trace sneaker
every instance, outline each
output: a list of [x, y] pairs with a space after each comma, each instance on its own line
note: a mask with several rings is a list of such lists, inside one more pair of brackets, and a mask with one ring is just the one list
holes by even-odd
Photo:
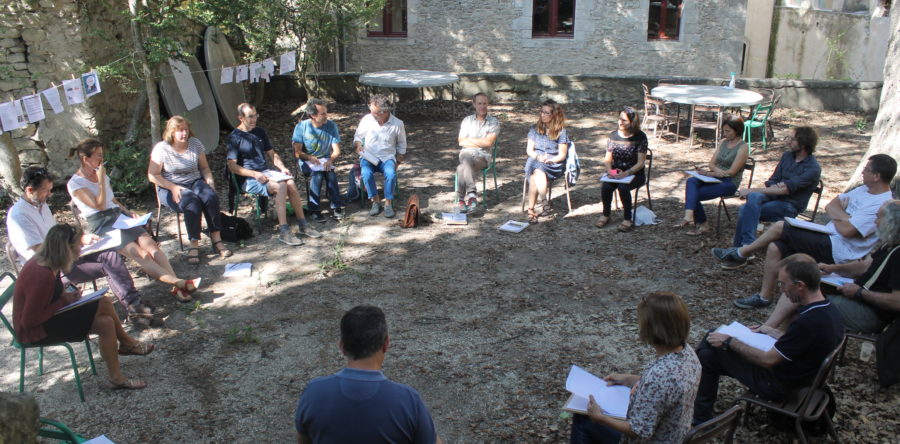
[[466, 204], [465, 200], [461, 199], [460, 199], [457, 204], [457, 208], [459, 213], [464, 213], [468, 212], [469, 209]]
[[733, 301], [734, 305], [740, 308], [745, 309], [761, 308], [766, 307], [771, 304], [771, 300], [764, 300], [759, 293], [757, 293], [750, 296], [743, 298], [738, 299]]
[[373, 202], [371, 208], [369, 212], [369, 216], [375, 216], [379, 214], [381, 210], [381, 206], [379, 202]]
[[473, 196], [474, 197], [469, 197], [467, 206], [469, 211], [473, 211], [476, 209], [477, 205], [477, 198]]
[[339, 220], [337, 221], [342, 221], [344, 217], [344, 213], [343, 208], [336, 208], [332, 210], [332, 213], [335, 219]]
[[325, 223], [328, 219], [322, 215], [321, 212], [316, 212], [312, 213], [311, 218], [313, 221], [321, 223]]
[[310, 225], [308, 224], [306, 225], [298, 227], [298, 234], [307, 236], [313, 238], [319, 238], [323, 236]]
[[303, 244], [302, 240], [298, 238], [289, 230], [281, 230], [278, 237], [281, 242], [290, 246], [298, 246]]
[[384, 217], [387, 218], [393, 218], [395, 214], [391, 204], [385, 204], [384, 207]]
[[747, 262], [747, 258], [739, 256], [738, 252], [738, 248], [734, 247], [729, 248], [712, 248], [711, 251], [714, 257], [724, 262], [745, 263]]

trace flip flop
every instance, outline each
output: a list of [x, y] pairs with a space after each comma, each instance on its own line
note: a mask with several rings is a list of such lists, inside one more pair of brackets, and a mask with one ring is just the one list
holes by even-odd
[[155, 345], [151, 343], [141, 342], [139, 341], [130, 347], [118, 349], [118, 354], [123, 356], [128, 355], [137, 355], [144, 356], [149, 354], [153, 352], [155, 348]]
[[123, 389], [130, 390], [134, 390], [146, 388], [147, 386], [146, 382], [136, 379], [126, 379], [125, 381], [117, 383], [110, 380], [107, 386], [109, 389], [116, 390]]

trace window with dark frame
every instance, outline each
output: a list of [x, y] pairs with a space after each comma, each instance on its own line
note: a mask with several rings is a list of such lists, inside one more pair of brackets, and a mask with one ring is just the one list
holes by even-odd
[[367, 32], [367, 36], [372, 37], [384, 37], [403, 38], [407, 37], [407, 0], [387, 0], [380, 19], [369, 25]]
[[575, 0], [534, 0], [533, 5], [533, 16], [532, 37], [545, 38], [574, 38], [574, 28]]
[[647, 36], [648, 40], [679, 40], [680, 26], [683, 0], [651, 0], [649, 4], [649, 14]]

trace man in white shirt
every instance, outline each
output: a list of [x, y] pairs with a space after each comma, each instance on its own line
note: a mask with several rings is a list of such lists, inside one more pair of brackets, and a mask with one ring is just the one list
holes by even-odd
[[[57, 223], [46, 202], [52, 193], [53, 181], [52, 175], [44, 168], [33, 166], [25, 169], [22, 175], [23, 196], [9, 209], [6, 222], [9, 240], [17, 252], [19, 264], [23, 264], [32, 257], [42, 244], [48, 231]], [[111, 290], [126, 309], [131, 322], [142, 325], [148, 325], [153, 316], [153, 311], [149, 304], [142, 303], [140, 294], [136, 288], [121, 256], [115, 250], [107, 250], [80, 257], [73, 265], [71, 270], [65, 274], [64, 279], [77, 284], [90, 281], [102, 277], [107, 277]], [[85, 234], [82, 241], [86, 246], [98, 241], [97, 235]]]
[[491, 160], [492, 156], [491, 150], [499, 134], [499, 122], [497, 118], [488, 114], [489, 102], [487, 95], [480, 92], [473, 96], [472, 103], [476, 113], [465, 118], [461, 124], [458, 140], [461, 149], [459, 155], [459, 164], [457, 168], [457, 190], [458, 206], [462, 212], [474, 210], [477, 204], [477, 173], [487, 167]]
[[360, 156], [361, 176], [372, 205], [369, 215], [374, 216], [381, 212], [382, 207], [374, 177], [374, 172], [381, 172], [384, 176], [384, 217], [391, 218], [395, 215], [392, 205], [393, 195], [396, 183], [396, 168], [403, 160], [407, 147], [404, 123], [391, 114], [391, 106], [386, 97], [379, 94], [371, 97], [369, 101], [370, 113], [362, 118], [354, 136], [354, 144], [356, 151]]
[[713, 256], [728, 264], [738, 264], [746, 261], [751, 254], [765, 250], [766, 256], [761, 292], [733, 301], [738, 308], [755, 308], [768, 306], [771, 302], [777, 279], [777, 265], [781, 258], [796, 253], [805, 253], [815, 258], [817, 262], [827, 264], [840, 264], [863, 258], [875, 245], [878, 239], [876, 232], [876, 219], [879, 208], [892, 198], [890, 184], [897, 170], [897, 162], [887, 154], [878, 154], [870, 157], [862, 175], [863, 185], [836, 197], [825, 208], [831, 220], [824, 228], [832, 233], [826, 234], [792, 226], [783, 221], [775, 223], [761, 236], [751, 244], [738, 248], [712, 248]]

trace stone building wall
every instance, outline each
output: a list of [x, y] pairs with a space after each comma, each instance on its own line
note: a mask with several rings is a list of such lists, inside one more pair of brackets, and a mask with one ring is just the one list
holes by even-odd
[[569, 39], [531, 38], [533, 0], [408, 0], [407, 14], [408, 38], [371, 38], [363, 30], [347, 48], [348, 71], [368, 72], [392, 69], [423, 69], [458, 72], [501, 72], [535, 74], [581, 74], [721, 77], [740, 70], [747, 0], [699, 0], [684, 2], [680, 41], [647, 41], [649, 0], [579, 0], [575, 2], [575, 36]]
[[[0, 10], [0, 100], [7, 101], [38, 92], [73, 76], [79, 76], [97, 66], [107, 64], [130, 52], [131, 44], [128, 22], [114, 7], [124, 8], [124, 2], [114, 2], [67, 0], [4, 0]], [[46, 166], [61, 180], [76, 169], [74, 161], [67, 159], [68, 150], [84, 137], [95, 136], [108, 140], [122, 137], [129, 122], [130, 105], [137, 99], [137, 94], [129, 93], [116, 81], [105, 79], [101, 76], [102, 93], [87, 99], [83, 104], [68, 106], [63, 96], [64, 111], [56, 115], [45, 102], [46, 119], [13, 132], [12, 136], [23, 167], [35, 164]]]

